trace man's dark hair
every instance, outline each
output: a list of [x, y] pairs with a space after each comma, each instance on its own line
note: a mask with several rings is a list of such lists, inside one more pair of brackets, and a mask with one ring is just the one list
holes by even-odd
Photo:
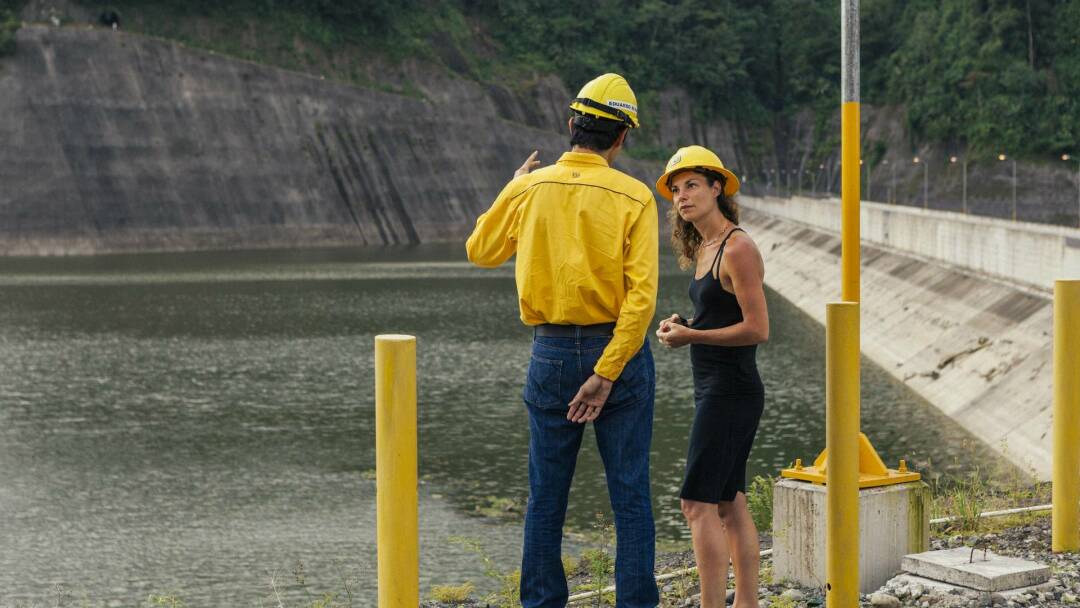
[[575, 115], [571, 128], [571, 147], [578, 146], [597, 152], [603, 152], [611, 148], [619, 137], [626, 129], [626, 125], [620, 122], [596, 117], [581, 115]]

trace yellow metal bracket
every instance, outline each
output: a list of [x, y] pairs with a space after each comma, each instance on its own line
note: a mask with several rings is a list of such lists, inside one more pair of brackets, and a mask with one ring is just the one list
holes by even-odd
[[[866, 436], [859, 432], [859, 488], [870, 488], [921, 480], [921, 474], [908, 470], [905, 461], [901, 459], [898, 469], [888, 469]], [[827, 448], [817, 456], [812, 466], [803, 466], [801, 459], [797, 459], [793, 467], [781, 470], [781, 477], [803, 480], [822, 485], [826, 484]]]

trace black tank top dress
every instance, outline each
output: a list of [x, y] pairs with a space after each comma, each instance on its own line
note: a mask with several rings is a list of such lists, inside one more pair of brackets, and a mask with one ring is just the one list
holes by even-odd
[[[680, 498], [708, 503], [734, 500], [736, 493], [746, 491], [746, 465], [764, 406], [764, 389], [756, 365], [756, 345], [733, 347], [691, 344], [691, 357], [694, 383], [695, 415], [691, 434], [684, 480]], [[700, 279], [695, 276], [690, 283], [689, 293], [695, 312], [691, 327], [695, 329], [715, 329], [729, 326], [744, 320], [736, 296], [725, 290], [717, 276], [725, 247], [732, 234], [742, 228], [734, 228], [723, 240], [708, 272]]]

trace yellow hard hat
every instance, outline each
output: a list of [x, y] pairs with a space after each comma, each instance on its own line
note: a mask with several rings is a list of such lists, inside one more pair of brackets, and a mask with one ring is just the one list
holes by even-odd
[[668, 161], [665, 172], [656, 182], [656, 189], [663, 196], [669, 200], [673, 198], [668, 182], [671, 177], [678, 173], [689, 170], [702, 169], [721, 174], [725, 177], [724, 194], [731, 197], [739, 190], [739, 182], [737, 178], [732, 172], [725, 168], [722, 162], [716, 154], [706, 148], [696, 145], [692, 145], [679, 149]]
[[584, 85], [569, 107], [574, 111], [589, 115], [622, 122], [631, 128], [639, 127], [637, 101], [634, 93], [627, 82], [622, 76], [612, 73], [607, 73], [596, 78]]

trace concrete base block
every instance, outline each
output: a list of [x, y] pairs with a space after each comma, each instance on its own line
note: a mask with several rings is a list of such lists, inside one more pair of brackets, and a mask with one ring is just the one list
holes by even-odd
[[902, 569], [908, 573], [981, 591], [1001, 591], [1040, 584], [1050, 579], [1050, 567], [1038, 563], [994, 554], [965, 547], [925, 552], [905, 556], [902, 561]]
[[1034, 585], [1007, 590], [993, 592], [975, 590], [970, 588], [905, 573], [892, 578], [881, 591], [895, 595], [896, 588], [906, 588], [909, 592], [916, 588], [920, 588], [920, 595], [929, 591], [962, 595], [977, 601], [982, 605], [988, 606], [994, 603], [995, 595], [1006, 601], [1023, 594], [1035, 595], [1041, 592], [1052, 592], [1058, 581], [1053, 580]]
[[[860, 551], [858, 564], [860, 593], [872, 593], [900, 571], [902, 558], [908, 554], [925, 552], [929, 547], [929, 487], [921, 481], [859, 490]], [[826, 486], [789, 479], [780, 479], [774, 487], [773, 526], [773, 575], [778, 580], [788, 579], [810, 587], [823, 587], [826, 582]]]

